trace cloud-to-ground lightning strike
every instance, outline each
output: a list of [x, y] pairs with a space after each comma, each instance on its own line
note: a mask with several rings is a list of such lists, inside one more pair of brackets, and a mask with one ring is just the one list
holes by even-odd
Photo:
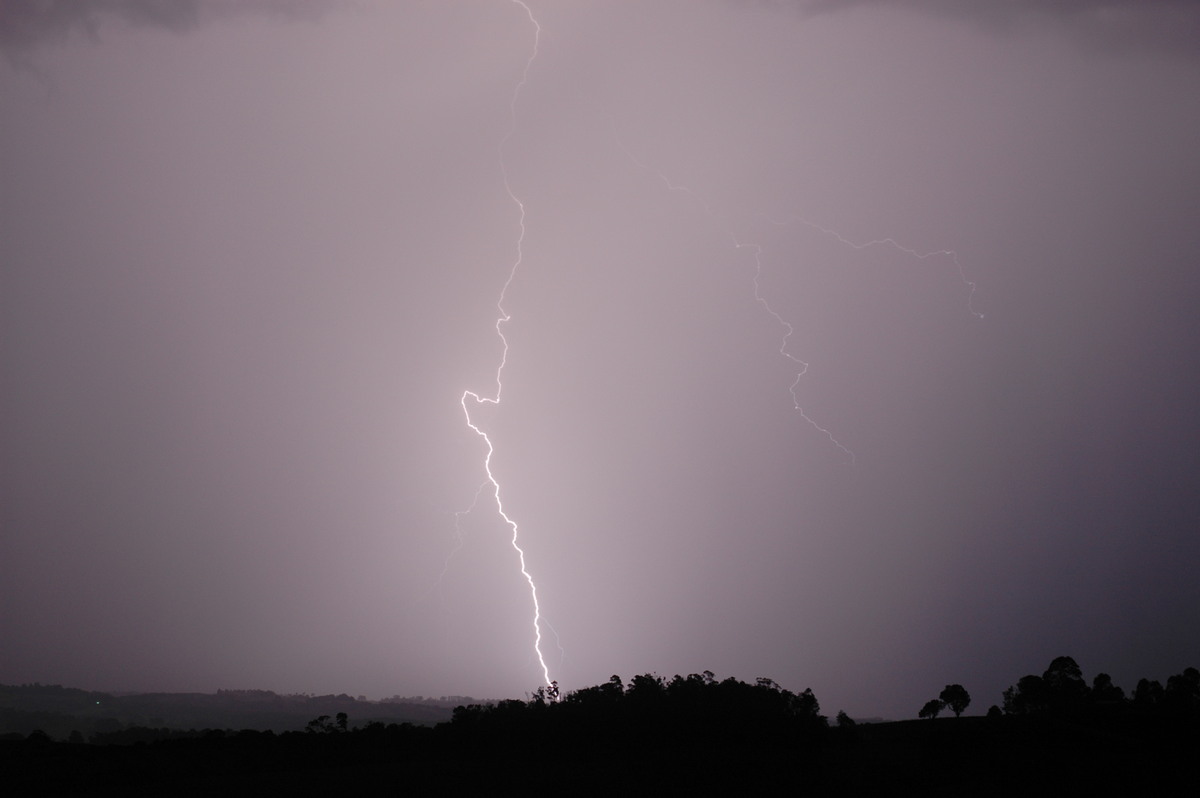
[[[511, 531], [511, 544], [518, 556], [521, 573], [529, 587], [533, 610], [534, 651], [547, 686], [554, 685], [542, 648], [542, 625], [554, 632], [542, 617], [535, 582], [527, 566], [525, 552], [519, 543], [519, 525], [504, 509], [499, 482], [491, 468], [494, 445], [487, 433], [472, 420], [471, 405], [499, 405], [503, 388], [502, 379], [508, 356], [508, 344], [503, 327], [512, 319], [504, 305], [507, 293], [522, 264], [526, 229], [526, 207], [512, 187], [504, 155], [505, 147], [517, 130], [517, 105], [539, 51], [543, 30], [530, 7], [522, 0], [509, 0], [523, 11], [533, 28], [533, 43], [509, 102], [509, 126], [497, 145], [499, 165], [504, 188], [517, 211], [516, 253], [497, 299], [495, 328], [502, 350], [495, 377], [495, 390], [491, 396], [465, 389], [459, 400], [467, 426], [483, 440], [486, 447], [483, 463], [485, 478], [467, 509], [455, 512], [456, 546], [447, 557], [443, 575], [462, 544], [460, 526], [461, 517], [472, 512], [489, 486], [498, 514]], [[755, 258], [752, 282], [754, 300], [782, 329], [778, 352], [798, 368], [789, 388], [795, 410], [803, 420], [846, 456], [850, 465], [855, 463], [855, 454], [837, 438], [831, 430], [806, 413], [799, 398], [799, 387], [811, 364], [792, 353], [791, 348], [795, 327], [774, 308], [762, 290], [764, 249], [760, 244], [744, 242], [729, 224], [721, 222], [715, 206], [699, 193], [674, 181], [643, 163], [626, 147], [613, 129], [617, 145], [634, 164], [657, 177], [668, 191], [685, 194], [700, 205], [705, 215], [716, 222], [735, 250], [750, 250]], [[858, 243], [834, 231], [797, 216], [783, 221], [758, 212], [756, 215], [775, 225], [801, 224], [835, 239], [843, 245], [859, 250], [883, 245], [919, 260], [946, 256], [954, 265], [962, 282], [968, 288], [967, 309], [973, 316], [984, 318], [972, 305], [976, 284], [968, 279], [955, 251], [947, 249], [925, 252], [905, 247], [891, 237]]]
[[[488, 435], [472, 421], [468, 399], [477, 404], [499, 404], [502, 391], [502, 374], [507, 361], [508, 343], [502, 328], [511, 318], [504, 307], [505, 296], [522, 262], [526, 211], [523, 203], [511, 187], [503, 155], [504, 146], [516, 131], [516, 106], [521, 92], [527, 83], [530, 69], [537, 57], [542, 29], [530, 8], [520, 0], [511, 1], [522, 8], [533, 25], [534, 41], [519, 81], [514, 89], [509, 105], [510, 121], [508, 129], [498, 145], [500, 167], [505, 190], [518, 211], [518, 232], [515, 257], [496, 303], [498, 313], [495, 328], [502, 345], [502, 354], [496, 371], [494, 396], [484, 396], [466, 389], [460, 399], [467, 425], [482, 438], [487, 448], [483, 463], [486, 479], [480, 491], [490, 483], [498, 514], [511, 529], [511, 544], [517, 553], [522, 575], [528, 584], [533, 607], [534, 650], [547, 687], [553, 684], [541, 647], [541, 613], [535, 582], [526, 565], [525, 552], [519, 544], [519, 526], [504, 510], [499, 483], [491, 469], [491, 459], [494, 452], [494, 446]], [[470, 508], [474, 506], [480, 496], [478, 491]]]

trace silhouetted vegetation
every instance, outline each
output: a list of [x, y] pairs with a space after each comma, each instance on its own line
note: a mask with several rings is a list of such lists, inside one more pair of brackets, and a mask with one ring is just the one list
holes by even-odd
[[336, 720], [331, 720], [328, 715], [322, 715], [309, 722], [306, 726], [306, 732], [313, 733], [342, 733], [347, 731], [348, 721], [348, 715], [344, 712], [339, 712], [336, 717]]
[[1072, 657], [1061, 656], [1054, 659], [1041, 676], [1030, 674], [1022, 677], [1003, 692], [1004, 712], [1010, 715], [1018, 715], [1086, 717], [1101, 714], [1153, 714], [1195, 718], [1200, 712], [1200, 671], [1191, 667], [1169, 678], [1165, 690], [1157, 680], [1140, 679], [1136, 686], [1131, 700], [1126, 699], [1124, 690], [1114, 684], [1107, 673], [1097, 674], [1089, 688], [1078, 665]]
[[450, 729], [462, 745], [522, 749], [531, 745], [544, 753], [609, 750], [633, 747], [642, 752], [718, 745], [779, 747], [817, 739], [829, 727], [811, 690], [795, 694], [765, 678], [751, 685], [731, 678], [718, 682], [710, 672], [666, 679], [654, 674], [635, 675], [627, 685], [615, 674], [607, 683], [567, 693], [560, 701], [551, 701], [545, 691], [536, 691], [528, 702], [512, 700], [456, 707]]
[[[959, 717], [971, 702], [963, 685], [950, 684], [918, 714], [931, 719], [948, 707], [957, 717], [946, 721], [856, 722], [842, 711], [832, 729], [811, 690], [794, 693], [765, 677], [748, 684], [734, 679], [717, 680], [711, 672], [672, 677], [644, 674], [559, 693], [556, 684], [534, 690], [527, 699], [457, 705], [448, 721], [431, 726], [357, 719], [345, 710], [318, 713], [295, 731], [181, 729], [108, 720], [88, 732], [49, 733], [43, 729], [1, 736], [0, 759], [9, 795], [95, 794], [131, 788], [139, 794], [318, 793], [401, 789], [418, 793], [549, 790], [572, 793], [723, 792], [875, 792], [905, 786], [931, 792], [1070, 794], [1117, 791], [1195, 793], [1200, 780], [1191, 764], [1200, 728], [1200, 672], [1191, 667], [1161, 683], [1142, 678], [1130, 698], [1102, 672], [1089, 685], [1072, 657], [1057, 657], [1042, 674], [1022, 676], [983, 717]], [[48, 698], [47, 717], [81, 719], [89, 712], [111, 711], [113, 696], [39, 685], [0, 689], [6, 712], [23, 702], [31, 713], [34, 694]], [[264, 691], [232, 691], [220, 699], [271, 706], [279, 697]], [[316, 707], [344, 705], [367, 709], [371, 703], [343, 696], [301, 697]]]
[[970, 703], [970, 698], [969, 694], [961, 684], [952, 684], [946, 686], [939, 695], [939, 700], [954, 713], [956, 717], [960, 716]]
[[930, 699], [921, 709], [918, 714], [920, 718], [924, 718], [935, 719], [944, 707], [944, 702], [938, 699]]

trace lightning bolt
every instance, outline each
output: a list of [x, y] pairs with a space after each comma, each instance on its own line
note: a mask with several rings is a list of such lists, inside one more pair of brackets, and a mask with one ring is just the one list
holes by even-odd
[[[488, 434], [472, 420], [471, 407], [500, 404], [509, 347], [503, 328], [512, 318], [504, 306], [507, 292], [523, 262], [523, 248], [527, 231], [525, 204], [512, 188], [504, 155], [506, 145], [517, 131], [517, 105], [539, 53], [543, 29], [530, 7], [522, 0], [509, 0], [523, 11], [533, 29], [533, 43], [509, 102], [509, 126], [497, 145], [498, 159], [504, 188], [518, 215], [514, 258], [495, 304], [498, 313], [494, 327], [503, 349], [495, 372], [495, 390], [490, 396], [467, 389], [461, 394], [460, 403], [468, 427], [483, 440], [486, 450], [483, 460], [485, 478], [467, 509], [455, 513], [455, 528], [458, 535], [457, 545], [447, 558], [443, 575], [454, 555], [462, 545], [460, 518], [472, 512], [489, 487], [499, 516], [511, 531], [511, 544], [518, 557], [521, 574], [528, 586], [533, 609], [532, 622], [535, 654], [547, 686], [554, 685], [542, 648], [543, 623], [557, 640], [558, 634], [542, 617], [535, 582], [527, 566], [525, 552], [519, 542], [519, 525], [504, 509], [501, 487], [491, 467], [495, 447]], [[798, 369], [789, 389], [795, 410], [803, 420], [846, 456], [851, 466], [855, 463], [855, 454], [837, 439], [832, 431], [805, 412], [799, 399], [799, 388], [811, 365], [792, 352], [792, 338], [796, 329], [769, 301], [763, 291], [764, 249], [760, 244], [743, 242], [731, 225], [723, 222], [714, 205], [698, 192], [675, 182], [666, 175], [644, 164], [628, 149], [611, 124], [616, 144], [635, 165], [658, 179], [669, 192], [683, 194], [699, 204], [705, 214], [724, 232], [735, 251], [748, 250], [754, 255], [754, 269], [751, 281], [754, 300], [781, 329], [778, 352]], [[854, 241], [835, 231], [798, 216], [777, 219], [762, 213], [752, 214], [778, 226], [804, 225], [856, 250], [886, 246], [920, 261], [943, 256], [951, 261], [967, 291], [967, 310], [980, 320], [984, 316], [972, 305], [977, 285], [968, 278], [956, 252], [947, 248], [925, 252], [904, 246], [891, 237], [861, 242]], [[560, 655], [566, 656], [559, 642]]]
[[472, 514], [483, 492], [488, 487], [489, 482], [485, 480], [477, 489], [471, 503], [465, 510], [454, 511], [454, 545], [444, 560], [443, 567], [439, 575], [428, 592], [432, 593], [439, 590], [449, 571], [451, 563], [455, 557], [464, 545], [464, 536], [461, 525], [463, 517]]
[[773, 218], [765, 214], [758, 215], [776, 226], [788, 226], [791, 222], [795, 222], [826, 235], [855, 250], [862, 250], [879, 246], [888, 247], [919, 260], [925, 260], [936, 257], [946, 257], [952, 262], [962, 283], [967, 287], [967, 310], [978, 319], [983, 319], [985, 314], [975, 309], [973, 302], [977, 286], [975, 281], [968, 279], [956, 251], [949, 249], [943, 249], [924, 252], [902, 245], [893, 238], [889, 237], [862, 242], [856, 242], [846, 238], [839, 232], [822, 226], [800, 216], [795, 216], [782, 220]]
[[[521, 0], [510, 0], [524, 11], [533, 27], [534, 39], [530, 54], [525, 63], [520, 80], [514, 88], [509, 105], [509, 127], [498, 145], [499, 163], [505, 190], [518, 212], [518, 232], [515, 257], [496, 303], [498, 314], [494, 329], [502, 344], [502, 354], [496, 371], [494, 396], [487, 396], [468, 389], [463, 392], [460, 402], [467, 425], [485, 442], [486, 450], [483, 465], [486, 477], [480, 491], [490, 485], [498, 514], [511, 530], [511, 544], [518, 556], [520, 571], [528, 585], [533, 608], [534, 650], [547, 687], [553, 684], [542, 650], [541, 611], [535, 582], [527, 566], [525, 553], [519, 542], [519, 525], [504, 511], [500, 485], [491, 468], [494, 446], [488, 435], [472, 419], [469, 407], [487, 404], [499, 405], [502, 392], [502, 376], [508, 357], [508, 342], [502, 330], [511, 317], [504, 307], [505, 296], [523, 261], [523, 246], [526, 233], [526, 208], [511, 186], [504, 158], [504, 146], [515, 133], [517, 125], [516, 106], [521, 93], [528, 81], [529, 72], [538, 55], [542, 29], [529, 6]], [[477, 492], [470, 509], [456, 515], [456, 520], [473, 509], [481, 492]]]
[[734, 234], [730, 233], [735, 249], [749, 248], [754, 252], [755, 269], [753, 280], [754, 298], [762, 307], [784, 330], [778, 353], [797, 366], [799, 370], [789, 388], [795, 409], [802, 419], [819, 432], [847, 456], [850, 466], [854, 465], [856, 459], [854, 453], [841, 443], [837, 439], [830, 430], [813, 419], [802, 408], [797, 392], [797, 388], [808, 371], [809, 363], [792, 354], [789, 350], [790, 339], [794, 332], [794, 327], [773, 308], [762, 293], [760, 283], [763, 267], [762, 260], [763, 248], [757, 244], [742, 244]]
[[[793, 363], [799, 369], [789, 388], [794, 407], [800, 417], [846, 455], [851, 466], [855, 464], [855, 454], [837, 439], [831, 430], [804, 412], [797, 391], [809, 368], [809, 363], [791, 352], [790, 343], [795, 330], [794, 326], [773, 307], [763, 293], [761, 285], [764, 249], [760, 244], [743, 243], [729, 225], [721, 225], [735, 250], [748, 249], [753, 253], [755, 266], [752, 281], [754, 299], [762, 308], [783, 330], [778, 353]], [[905, 246], [889, 237], [859, 243], [847, 238], [837, 231], [822, 226], [800, 216], [778, 219], [761, 212], [753, 214], [777, 226], [787, 226], [797, 223], [831, 237], [856, 251], [874, 247], [887, 247], [919, 260], [946, 256], [953, 264], [960, 280], [967, 289], [966, 305], [968, 312], [980, 320], [985, 315], [975, 309], [973, 302], [977, 284], [968, 278], [956, 251], [949, 249], [943, 249], [924, 252]], [[697, 191], [676, 182], [665, 174], [648, 166], [635, 156], [624, 143], [610, 118], [610, 129], [618, 147], [639, 168], [655, 176], [669, 192], [684, 194], [700, 205], [705, 215], [719, 224], [719, 217], [714, 204]]]
[[[735, 250], [749, 249], [754, 253], [755, 269], [752, 281], [754, 298], [768, 315], [784, 330], [778, 351], [780, 355], [791, 361], [799, 369], [789, 388], [794, 408], [803, 420], [816, 430], [845, 455], [852, 467], [855, 462], [855, 454], [839, 441], [829, 429], [816, 421], [803, 410], [797, 391], [800, 383], [807, 373], [810, 364], [790, 352], [789, 345], [795, 327], [773, 308], [762, 292], [760, 282], [763, 269], [762, 259], [763, 249], [759, 244], [743, 244], [732, 230], [725, 229]], [[676, 183], [663, 173], [652, 169], [642, 162], [625, 146], [614, 125], [610, 125], [617, 145], [633, 163], [643, 170], [655, 175], [669, 191], [685, 194], [698, 203], [709, 218], [717, 221], [717, 214], [712, 203], [699, 193], [686, 186]]]

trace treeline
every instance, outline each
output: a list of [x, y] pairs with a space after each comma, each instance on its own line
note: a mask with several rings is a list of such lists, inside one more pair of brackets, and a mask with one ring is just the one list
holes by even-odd
[[[1165, 689], [1158, 680], [1140, 679], [1130, 697], [1105, 673], [1097, 673], [1089, 687], [1080, 667], [1071, 656], [1055, 657], [1041, 676], [1030, 673], [1002, 692], [1003, 707], [993, 704], [988, 711], [988, 716], [1011, 715], [1094, 715], [1098, 713], [1134, 713], [1164, 716], [1186, 716], [1200, 714], [1200, 670], [1190, 667], [1168, 678]], [[918, 713], [918, 717], [934, 719], [945, 709], [950, 709], [958, 717], [970, 704], [970, 696], [960, 684], [945, 686], [939, 697], [927, 702]]]
[[668, 680], [655, 674], [636, 675], [626, 684], [615, 674], [605, 683], [572, 691], [557, 700], [556, 685], [536, 690], [527, 701], [512, 700], [456, 707], [449, 727], [458, 742], [492, 745], [534, 745], [544, 750], [560, 750], [585, 746], [592, 750], [614, 746], [684, 747], [695, 744], [790, 746], [818, 739], [830, 728], [811, 689], [796, 694], [763, 677], [750, 684], [731, 678], [718, 681], [710, 671], [701, 674], [677, 675]]
[[[667, 679], [654, 674], [618, 678], [558, 695], [557, 684], [536, 689], [524, 700], [459, 704], [448, 721], [433, 726], [366, 720], [341, 711], [316, 715], [299, 731], [174, 730], [133, 725], [91, 734], [90, 745], [77, 733], [73, 745], [36, 732], [16, 740], [0, 740], [0, 767], [17, 795], [73, 794], [135, 786], [145, 792], [205, 794], [284, 792], [304, 793], [374, 789], [427, 793], [545, 789], [590, 793], [725, 791], [870, 793], [909, 785], [928, 795], [946, 791], [1001, 795], [1016, 791], [1058, 795], [1129, 789], [1144, 795], [1168, 784], [1180, 794], [1200, 794], [1200, 771], [1190, 765], [1200, 737], [1200, 673], [1190, 667], [1161, 685], [1143, 679], [1129, 697], [1102, 673], [1088, 684], [1074, 659], [1059, 656], [1043, 674], [1022, 676], [984, 717], [963, 717], [945, 722], [856, 723], [842, 712], [831, 725], [810, 688], [795, 693], [764, 677], [748, 683], [706, 672]], [[940, 700], [960, 712], [971, 700], [961, 685], [948, 685]], [[240, 695], [239, 700], [269, 697]]]
[[[1054, 659], [1041, 675], [1030, 674], [1022, 677], [1003, 692], [1003, 712], [1010, 715], [1075, 714], [1129, 712], [1167, 716], [1192, 716], [1200, 714], [1200, 671], [1191, 666], [1168, 678], [1165, 688], [1158, 680], [1140, 679], [1129, 697], [1106, 673], [1098, 673], [1088, 685], [1078, 664], [1070, 656], [1061, 656]], [[993, 714], [999, 710], [993, 705]]]
[[303, 731], [267, 732], [212, 729], [185, 731], [135, 726], [93, 734], [88, 745], [57, 742], [36, 732], [20, 740], [0, 741], [0, 766], [19, 795], [33, 795], [130, 788], [169, 794], [185, 788], [189, 794], [244, 792], [317, 792], [407, 789], [421, 794], [526, 788], [605, 792], [718, 783], [766, 786], [805, 772], [810, 780], [818, 767], [823, 737], [831, 731], [811, 690], [794, 693], [765, 678], [749, 684], [731, 678], [719, 681], [709, 672], [665, 679], [653, 674], [637, 675], [626, 684], [617, 676], [602, 684], [573, 691], [558, 699], [544, 687], [525, 699], [457, 706], [450, 720], [435, 726], [360, 721], [343, 712], [311, 718]]

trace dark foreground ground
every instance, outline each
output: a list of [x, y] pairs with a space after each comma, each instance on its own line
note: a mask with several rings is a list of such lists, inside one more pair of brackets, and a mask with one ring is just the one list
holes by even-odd
[[1127, 716], [1081, 722], [1046, 717], [948, 718], [820, 729], [775, 735], [771, 730], [670, 728], [641, 723], [638, 727], [548, 728], [497, 733], [453, 727], [381, 726], [345, 733], [208, 732], [199, 737], [126, 745], [73, 744], [38, 738], [0, 741], [0, 771], [5, 795], [213, 795], [283, 793], [306, 795], [341, 793], [401, 795], [508, 793], [589, 795], [702, 793], [856, 795], [912, 789], [924, 795], [1089, 795], [1093, 794], [1200, 795], [1200, 737], [1195, 719]]

